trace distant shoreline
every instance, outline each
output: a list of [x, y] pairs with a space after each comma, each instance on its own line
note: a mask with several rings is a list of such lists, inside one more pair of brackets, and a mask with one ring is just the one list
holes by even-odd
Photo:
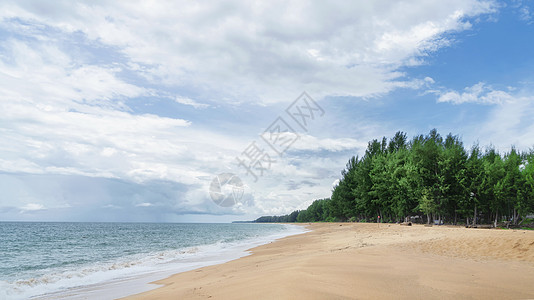
[[500, 298], [534, 298], [534, 232], [513, 230], [476, 230], [457, 227], [442, 226], [426, 227], [421, 225], [403, 226], [396, 224], [358, 223], [312, 223], [302, 224], [313, 231], [299, 235], [287, 237], [271, 243], [251, 249], [252, 255], [222, 264], [202, 268], [174, 275], [166, 279], [155, 282], [164, 286], [144, 293], [131, 296], [124, 299], [285, 299], [380, 298], [384, 299], [415, 298], [473, 298], [477, 299]]

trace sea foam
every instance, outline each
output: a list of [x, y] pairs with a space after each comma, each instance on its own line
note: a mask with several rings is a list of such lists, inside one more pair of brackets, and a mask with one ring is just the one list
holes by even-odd
[[[147, 252], [135, 253], [113, 258], [75, 265], [59, 266], [35, 272], [36, 276], [9, 281], [0, 280], [0, 299], [112, 299], [146, 291], [158, 287], [150, 282], [165, 278], [173, 274], [215, 264], [219, 264], [245, 256], [250, 253], [246, 250], [256, 246], [268, 243], [282, 237], [302, 233], [306, 231], [302, 226], [284, 225], [280, 228], [271, 230], [261, 230], [249, 236], [237, 233], [237, 237], [232, 235], [232, 226], [237, 231], [242, 231], [241, 224], [227, 225], [222, 238], [211, 243], [200, 244], [193, 246], [174, 249], [156, 250]], [[254, 224], [252, 228], [266, 226], [263, 224]], [[211, 226], [206, 224], [197, 224], [201, 226]], [[130, 252], [125, 248], [124, 253]]]

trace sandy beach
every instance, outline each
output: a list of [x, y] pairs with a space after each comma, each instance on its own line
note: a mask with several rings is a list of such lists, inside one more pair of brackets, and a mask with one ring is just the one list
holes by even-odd
[[219, 265], [212, 266], [174, 275], [157, 283], [164, 286], [148, 292], [132, 296], [126, 299], [409, 299], [523, 299], [534, 298], [534, 231], [481, 229], [471, 229], [441, 226], [427, 227], [421, 225], [405, 226], [394, 224], [326, 223], [305, 225], [312, 231], [301, 235], [287, 237], [272, 243], [251, 249], [252, 255]]

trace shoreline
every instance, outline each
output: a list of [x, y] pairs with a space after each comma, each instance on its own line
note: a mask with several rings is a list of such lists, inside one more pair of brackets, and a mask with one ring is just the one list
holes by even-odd
[[450, 227], [401, 226], [397, 224], [355, 223], [312, 223], [304, 225], [310, 232], [282, 238], [270, 243], [249, 249], [250, 255], [221, 264], [209, 266], [173, 275], [165, 279], [152, 282], [162, 286], [144, 293], [129, 296], [122, 299], [236, 299], [253, 298], [266, 299], [279, 298], [283, 299], [306, 298], [312, 299], [373, 298], [420, 298], [433, 297], [438, 299], [455, 297], [480, 299], [495, 298], [534, 298], [534, 231], [473, 229]]
[[[216, 240], [203, 244], [194, 245], [176, 249], [151, 252], [146, 255], [140, 255], [124, 259], [85, 266], [77, 274], [88, 270], [92, 273], [84, 277], [85, 281], [80, 281], [78, 276], [72, 276], [74, 281], [70, 282], [57, 280], [50, 285], [46, 284], [38, 285], [34, 288], [6, 293], [7, 297], [15, 299], [25, 299], [31, 297], [38, 299], [115, 299], [149, 291], [160, 287], [155, 282], [169, 277], [173, 275], [213, 265], [223, 264], [250, 255], [249, 249], [289, 236], [306, 232], [303, 227], [292, 224], [278, 224], [272, 232], [252, 229], [247, 225], [231, 225], [239, 236], [239, 232], [245, 232], [249, 235], [245, 238], [237, 238], [233, 235], [216, 236]], [[0, 291], [0, 298], [3, 298]]]

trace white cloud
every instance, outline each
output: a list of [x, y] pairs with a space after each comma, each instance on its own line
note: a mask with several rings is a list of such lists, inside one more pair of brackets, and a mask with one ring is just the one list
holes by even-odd
[[520, 8], [520, 19], [528, 23], [531, 23], [532, 17], [532, 13], [531, 15], [529, 8], [526, 6], [524, 6]]
[[69, 2], [58, 5], [52, 10], [30, 3], [4, 2], [0, 11], [5, 21], [15, 17], [68, 33], [81, 32], [89, 39], [117, 49], [130, 61], [129, 65], [152, 82], [184, 87], [194, 87], [207, 98], [227, 99], [234, 102], [251, 101], [276, 102], [285, 100], [304, 90], [319, 96], [335, 94], [340, 95], [369, 96], [385, 93], [395, 88], [406, 86], [409, 80], [396, 68], [406, 65], [420, 64], [426, 54], [449, 44], [446, 33], [468, 29], [470, 24], [465, 18], [493, 12], [495, 8], [491, 1], [448, 1], [371, 2], [363, 1], [348, 3], [344, 1], [324, 3], [319, 1], [296, 1], [291, 3], [276, 1], [243, 3], [239, 1], [190, 3], [136, 2], [107, 2], [87, 4], [80, 2]]
[[56, 45], [37, 42], [28, 42], [14, 39], [10, 39], [3, 42], [4, 54], [0, 58], [0, 78], [2, 82], [0, 86], [3, 100], [16, 101], [35, 101], [52, 108], [51, 103], [74, 106], [74, 103], [95, 105], [116, 108], [121, 107], [121, 100], [125, 98], [137, 97], [149, 93], [146, 89], [129, 84], [119, 79], [117, 75], [122, 69], [111, 65], [78, 65], [71, 59], [69, 55], [60, 49]]
[[468, 130], [463, 129], [467, 134], [472, 142], [476, 142], [484, 146], [492, 146], [502, 152], [509, 151], [511, 146], [515, 146], [520, 150], [527, 150], [534, 147], [534, 99], [530, 87], [525, 88], [507, 87], [506, 91], [494, 89], [491, 85], [480, 82], [472, 86], [464, 88], [463, 92], [451, 91], [446, 92], [436, 91], [432, 92], [439, 95], [438, 102], [448, 102], [456, 105], [470, 103], [488, 105], [483, 108], [475, 109], [470, 113], [476, 114], [476, 117], [483, 117], [485, 118], [469, 126]]
[[38, 211], [47, 209], [41, 204], [33, 203], [29, 203], [25, 205], [21, 207], [20, 206], [21, 212], [21, 213], [33, 211]]
[[111, 204], [107, 204], [107, 205], [102, 206], [102, 208], [107, 209], [122, 209], [122, 207], [115, 205]]
[[471, 103], [490, 104], [501, 104], [513, 100], [513, 97], [509, 93], [504, 91], [496, 90], [482, 82], [480, 82], [470, 87], [466, 87], [463, 92], [452, 91], [444, 92], [437, 92], [441, 94], [440, 95], [437, 101], [440, 102], [449, 102], [455, 104]]
[[197, 102], [192, 99], [185, 97], [176, 97], [175, 100], [176, 102], [184, 105], [188, 105], [198, 109], [199, 108], [206, 108], [210, 106], [208, 104], [200, 103]]
[[301, 134], [299, 139], [290, 147], [290, 151], [296, 150], [303, 151], [331, 151], [335, 152], [340, 151], [355, 150], [360, 148], [364, 148], [367, 146], [367, 142], [363, 142], [350, 138], [338, 138], [340, 139], [325, 138], [321, 139], [310, 135], [305, 134]]
[[433, 78], [429, 77], [425, 77], [424, 79], [425, 83], [430, 84], [434, 84], [435, 82]]
[[[325, 95], [348, 95], [366, 97], [383, 94], [397, 88], [421, 88], [434, 82], [428, 77], [423, 80], [407, 78], [398, 68], [422, 64], [427, 54], [450, 44], [448, 33], [465, 30], [472, 25], [466, 19], [495, 11], [490, 1], [460, 0], [449, 1], [371, 2], [272, 1], [236, 2], [96, 2], [90, 3], [71, 1], [49, 4], [27, 1], [1, 1], [0, 6], [0, 29], [8, 33], [0, 46], [0, 171], [15, 174], [58, 174], [97, 178], [112, 178], [127, 182], [140, 190], [158, 186], [158, 191], [147, 193], [156, 199], [160, 196], [170, 198], [164, 207], [180, 211], [217, 213], [207, 198], [207, 185], [214, 175], [235, 167], [235, 155], [241, 152], [250, 141], [245, 137], [222, 133], [215, 126], [182, 117], [163, 117], [154, 112], [139, 110], [129, 103], [153, 97], [169, 99], [169, 95], [185, 95], [170, 100], [208, 111], [226, 103], [254, 102], [261, 105], [290, 100], [305, 90], [319, 100]], [[327, 151], [332, 155], [319, 158], [311, 156], [283, 157], [259, 183], [250, 188], [256, 206], [230, 212], [285, 213], [314, 198], [322, 198], [329, 194], [328, 186], [339, 176], [338, 167], [344, 165], [346, 157], [338, 158], [339, 152], [363, 149], [366, 145], [358, 140], [347, 138], [319, 138], [309, 135], [303, 136], [291, 149], [304, 152]], [[100, 208], [125, 208], [132, 203], [98, 203]], [[177, 192], [175, 187], [154, 185], [155, 180], [188, 186]], [[67, 181], [53, 193], [50, 199], [61, 196], [71, 183]], [[159, 202], [144, 200], [140, 197], [137, 205], [159, 207]], [[495, 90], [480, 96], [490, 99], [501, 97]], [[42, 203], [51, 210], [61, 199]], [[286, 188], [281, 176], [291, 179], [291, 191]], [[86, 190], [99, 196], [113, 192], [103, 188], [106, 192]], [[231, 115], [217, 125], [234, 121]], [[101, 197], [113, 202], [113, 197]]]
[[515, 9], [518, 16], [520, 20], [530, 25], [531, 24], [533, 23], [533, 18], [532, 7], [532, 3], [533, 2], [529, 1], [516, 0], [511, 3], [511, 7]]
[[509, 151], [511, 146], [515, 146], [520, 150], [526, 150], [534, 147], [534, 97], [530, 95], [519, 92], [509, 96], [513, 98], [506, 102], [501, 103], [495, 106], [490, 113], [486, 121], [480, 126], [478, 134], [484, 138], [484, 145], [494, 145], [498, 150]]
[[[53, 45], [22, 41], [12, 39], [2, 45], [10, 50], [0, 57], [0, 129], [3, 133], [0, 137], [1, 146], [0, 170], [7, 172], [70, 174], [119, 178], [141, 181], [158, 178], [189, 182], [197, 181], [196, 177], [200, 174], [194, 167], [184, 169], [179, 165], [187, 160], [198, 161], [187, 151], [198, 146], [184, 143], [184, 139], [195, 141], [200, 145], [223, 139], [223, 137], [184, 130], [192, 124], [187, 120], [163, 117], [152, 114], [135, 114], [123, 103], [123, 99], [148, 95], [153, 92], [128, 83], [118, 77], [121, 68], [114, 66], [76, 65], [69, 55]], [[205, 136], [207, 140], [202, 140], [193, 136]], [[206, 151], [201, 151], [196, 152], [207, 156]]]

